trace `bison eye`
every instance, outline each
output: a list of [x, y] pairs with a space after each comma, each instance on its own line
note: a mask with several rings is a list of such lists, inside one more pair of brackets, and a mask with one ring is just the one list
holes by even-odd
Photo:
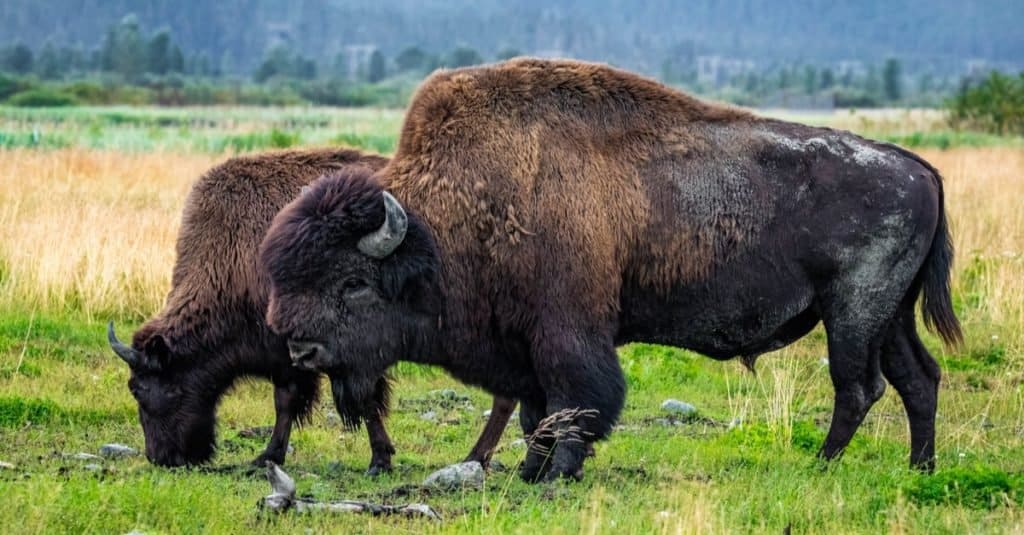
[[345, 291], [351, 291], [360, 289], [366, 286], [366, 282], [364, 280], [357, 278], [349, 278], [343, 282], [342, 286]]

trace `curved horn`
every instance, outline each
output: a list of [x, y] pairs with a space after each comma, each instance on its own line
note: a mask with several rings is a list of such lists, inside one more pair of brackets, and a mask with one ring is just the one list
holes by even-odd
[[111, 320], [108, 324], [108, 330], [107, 334], [109, 343], [114, 352], [130, 366], [135, 367], [141, 363], [138, 353], [132, 348], [119, 341], [115, 334], [113, 323]]
[[384, 190], [383, 194], [386, 216], [385, 221], [380, 228], [360, 239], [357, 246], [361, 252], [373, 258], [381, 259], [391, 254], [403, 241], [408, 227], [408, 218], [400, 203], [388, 192]]

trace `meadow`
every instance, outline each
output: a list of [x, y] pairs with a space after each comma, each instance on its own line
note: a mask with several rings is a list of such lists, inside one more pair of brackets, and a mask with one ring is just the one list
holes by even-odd
[[[300, 108], [192, 108], [188, 109], [86, 108], [29, 110], [0, 108], [0, 462], [0, 527], [14, 533], [184, 533], [261, 532], [614, 533], [792, 532], [797, 533], [1024, 533], [1024, 163], [1022, 140], [948, 131], [939, 112], [836, 113], [828, 116], [775, 113], [790, 119], [848, 129], [909, 145], [942, 171], [955, 246], [954, 302], [965, 329], [966, 345], [950, 353], [930, 334], [924, 339], [944, 369], [939, 405], [936, 474], [925, 476], [907, 468], [908, 428], [900, 400], [891, 387], [873, 408], [841, 462], [823, 466], [814, 457], [827, 429], [833, 400], [820, 328], [799, 343], [761, 358], [755, 375], [736, 362], [719, 363], [684, 350], [633, 344], [619, 351], [629, 387], [626, 409], [612, 438], [597, 445], [582, 483], [531, 486], [519, 481], [514, 469], [524, 454], [516, 421], [505, 432], [496, 459], [508, 469], [491, 471], [483, 489], [439, 493], [409, 487], [434, 470], [464, 457], [481, 429], [490, 397], [431, 368], [399, 365], [390, 431], [398, 450], [395, 472], [372, 480], [361, 475], [371, 455], [364, 432], [342, 430], [328, 401], [322, 401], [310, 424], [294, 432], [287, 469], [299, 484], [299, 493], [325, 500], [358, 499], [388, 503], [427, 502], [443, 516], [443, 522], [353, 515], [307, 516], [262, 514], [255, 504], [271, 490], [263, 477], [243, 470], [267, 440], [251, 430], [273, 422], [271, 387], [265, 382], [244, 382], [226, 397], [220, 409], [219, 452], [209, 470], [168, 470], [150, 466], [143, 457], [99, 461], [100, 469], [72, 456], [114, 441], [143, 448], [134, 401], [126, 387], [128, 369], [107, 347], [103, 328], [110, 319], [126, 334], [159, 309], [168, 288], [181, 206], [192, 182], [206, 169], [237, 152], [340, 143], [386, 154], [394, 148], [401, 111]], [[667, 397], [695, 404], [698, 414], [674, 419], [659, 408]]]

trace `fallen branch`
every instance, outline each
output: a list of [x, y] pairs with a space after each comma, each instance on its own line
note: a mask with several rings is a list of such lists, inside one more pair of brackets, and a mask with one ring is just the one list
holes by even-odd
[[424, 517], [434, 520], [441, 520], [440, 516], [428, 506], [424, 504], [390, 505], [373, 504], [365, 502], [354, 501], [322, 502], [301, 498], [295, 496], [296, 489], [294, 480], [278, 466], [271, 461], [267, 461], [267, 476], [272, 488], [272, 493], [264, 498], [260, 504], [262, 508], [275, 512], [284, 512], [290, 510], [294, 510], [299, 513], [367, 513], [375, 516], [388, 515], [399, 515], [409, 517]]

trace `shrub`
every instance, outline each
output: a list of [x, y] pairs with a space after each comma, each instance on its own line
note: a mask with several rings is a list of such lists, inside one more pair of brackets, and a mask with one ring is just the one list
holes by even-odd
[[953, 127], [973, 129], [999, 134], [1024, 134], [1024, 71], [1015, 77], [993, 71], [987, 78], [978, 83], [964, 83], [957, 95], [948, 101], [946, 105], [950, 112], [950, 120]]
[[78, 99], [74, 96], [65, 92], [46, 89], [32, 89], [15, 94], [7, 99], [7, 103], [14, 106], [23, 107], [55, 107], [72, 106], [79, 103]]

